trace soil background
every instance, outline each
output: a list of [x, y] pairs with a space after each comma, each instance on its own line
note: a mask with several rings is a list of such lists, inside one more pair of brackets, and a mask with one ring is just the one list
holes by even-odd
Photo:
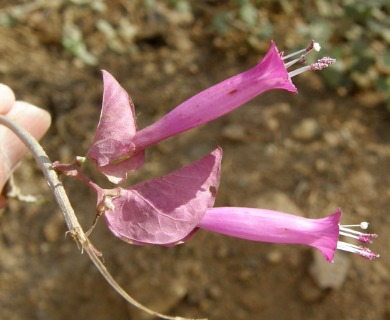
[[[324, 70], [321, 74], [310, 72], [292, 79], [300, 92], [297, 96], [284, 91], [268, 92], [224, 117], [148, 149], [145, 167], [130, 176], [128, 183], [132, 184], [165, 174], [202, 157], [218, 146], [223, 147], [222, 177], [216, 205], [260, 207], [283, 211], [312, 218], [319, 218], [331, 214], [339, 207], [343, 210], [342, 223], [347, 224], [370, 221], [370, 231], [380, 235], [371, 248], [382, 255], [379, 260], [368, 261], [352, 254], [338, 253], [334, 264], [329, 264], [310, 247], [256, 243], [201, 231], [186, 244], [170, 248], [131, 246], [114, 237], [101, 220], [90, 239], [103, 254], [106, 266], [122, 286], [135, 298], [152, 309], [173, 315], [214, 319], [390, 319], [390, 259], [388, 254], [390, 219], [388, 211], [390, 204], [390, 115], [384, 100], [374, 87], [363, 89], [346, 85], [335, 88], [323, 79], [333, 71]], [[91, 141], [99, 118], [102, 92], [101, 68], [109, 71], [129, 93], [135, 104], [139, 128], [145, 127], [197, 92], [255, 65], [267, 51], [271, 37], [287, 52], [306, 46], [309, 39], [296, 30], [305, 25], [305, 16], [316, 14], [322, 1], [256, 1], [75, 1], [0, 1], [0, 81], [13, 87], [18, 99], [28, 101], [48, 110], [54, 122], [41, 143], [53, 161], [69, 162], [77, 155], [84, 155]], [[66, 234], [63, 218], [31, 156], [27, 156], [16, 173], [16, 181], [23, 191], [39, 196], [39, 203], [27, 204], [11, 200], [8, 207], [0, 211], [0, 319], [151, 319], [147, 315], [128, 305], [103, 279], [87, 257]], [[89, 229], [95, 214], [95, 195], [79, 182], [64, 177], [63, 181], [77, 215], [85, 229]], [[253, 12], [260, 26], [267, 20], [273, 27], [272, 32], [259, 34], [250, 22]], [[92, 166], [86, 166], [85, 173], [104, 186], [110, 186]], [[323, 46], [347, 46], [347, 39], [332, 37]], [[231, 20], [221, 20], [222, 14], [230, 14]]]

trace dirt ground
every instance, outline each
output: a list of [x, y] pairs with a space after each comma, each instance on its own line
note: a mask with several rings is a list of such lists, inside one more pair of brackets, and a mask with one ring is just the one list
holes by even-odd
[[[268, 92], [230, 114], [211, 123], [166, 141], [148, 150], [146, 165], [130, 177], [129, 184], [156, 177], [192, 162], [219, 146], [223, 148], [222, 178], [216, 205], [260, 207], [285, 211], [312, 218], [323, 217], [342, 207], [344, 224], [370, 221], [370, 231], [380, 235], [371, 248], [382, 256], [378, 260], [368, 261], [354, 255], [338, 253], [335, 264], [329, 265], [309, 247], [254, 243], [201, 231], [187, 244], [171, 248], [131, 246], [115, 238], [101, 221], [90, 238], [103, 253], [106, 266], [122, 286], [135, 298], [150, 308], [173, 315], [214, 319], [390, 319], [390, 258], [388, 254], [390, 219], [388, 211], [390, 204], [390, 114], [375, 92], [335, 90], [326, 86], [319, 74], [308, 73], [293, 79], [300, 92], [296, 96], [283, 91]], [[12, 8], [27, 2], [19, 1], [0, 1], [2, 12], [14, 18], [0, 26], [0, 81], [11, 86], [19, 98], [48, 109], [54, 121], [42, 144], [52, 160], [71, 161], [75, 155], [84, 155], [92, 139], [100, 112], [102, 89], [100, 69], [107, 69], [128, 90], [135, 104], [139, 127], [152, 123], [181, 102], [208, 86], [253, 66], [266, 52], [270, 39], [259, 41], [256, 49], [243, 41], [244, 33], [217, 35], [208, 28], [211, 13], [224, 7], [216, 1], [200, 1], [203, 7], [191, 15], [160, 5], [147, 9], [137, 2], [115, 0], [104, 8], [93, 8], [89, 1], [53, 1], [45, 6], [36, 1], [37, 7], [13, 12]], [[16, 173], [17, 184], [27, 193], [37, 194], [41, 200], [34, 205], [11, 200], [8, 207], [0, 212], [0, 319], [151, 319], [128, 304], [103, 280], [86, 255], [82, 255], [70, 237], [66, 237], [63, 219], [34, 161], [28, 156]], [[91, 225], [95, 212], [95, 196], [83, 185], [66, 177], [64, 184], [79, 219], [86, 229]], [[274, 38], [279, 48], [297, 48], [295, 42], [304, 45], [306, 39], [287, 37], [286, 33], [297, 21], [284, 19], [275, 5], [268, 8], [278, 23]], [[91, 167], [85, 170], [98, 184], [110, 185]], [[333, 285], [322, 284], [319, 274], [323, 271], [327, 280], [339, 277]], [[80, 29], [84, 38], [64, 37], [64, 33], [76, 34]], [[111, 36], [105, 20], [119, 32]], [[96, 7], [105, 1], [95, 1]]]

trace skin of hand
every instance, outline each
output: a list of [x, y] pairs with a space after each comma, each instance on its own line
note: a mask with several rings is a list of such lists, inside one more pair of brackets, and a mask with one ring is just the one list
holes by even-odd
[[[13, 91], [6, 85], [0, 84], [0, 114], [12, 120], [33, 135], [36, 139], [40, 139], [48, 129], [51, 123], [51, 118], [48, 112], [24, 101], [16, 101]], [[26, 153], [27, 149], [19, 139], [8, 128], [0, 125], [0, 193], [6, 182], [17, 165]], [[0, 208], [6, 204], [6, 201], [4, 197], [0, 195]]]

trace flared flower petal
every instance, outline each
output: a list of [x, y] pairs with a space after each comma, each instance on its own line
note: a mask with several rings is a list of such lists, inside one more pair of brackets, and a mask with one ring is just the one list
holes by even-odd
[[[109, 228], [114, 235], [127, 242], [139, 244], [173, 245], [192, 234], [208, 208], [213, 206], [219, 185], [222, 150], [218, 148], [209, 155], [187, 166], [165, 176], [135, 185], [129, 188], [123, 189], [118, 188], [120, 193], [110, 199], [110, 206], [105, 205], [106, 209], [104, 217]], [[99, 202], [107, 202], [107, 198], [100, 197]]]

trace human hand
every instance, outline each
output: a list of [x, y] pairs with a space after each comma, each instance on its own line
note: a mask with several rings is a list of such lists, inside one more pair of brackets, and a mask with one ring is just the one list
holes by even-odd
[[[15, 101], [15, 96], [12, 90], [6, 85], [0, 84], [0, 115], [3, 115], [14, 121], [30, 133], [37, 139], [41, 138], [50, 126], [51, 120], [50, 116], [48, 112], [26, 102], [20, 101]], [[20, 161], [27, 151], [27, 149], [19, 139], [10, 130], [3, 126], [0, 126], [0, 193], [12, 172]], [[5, 205], [5, 199], [0, 194], [0, 208]]]

